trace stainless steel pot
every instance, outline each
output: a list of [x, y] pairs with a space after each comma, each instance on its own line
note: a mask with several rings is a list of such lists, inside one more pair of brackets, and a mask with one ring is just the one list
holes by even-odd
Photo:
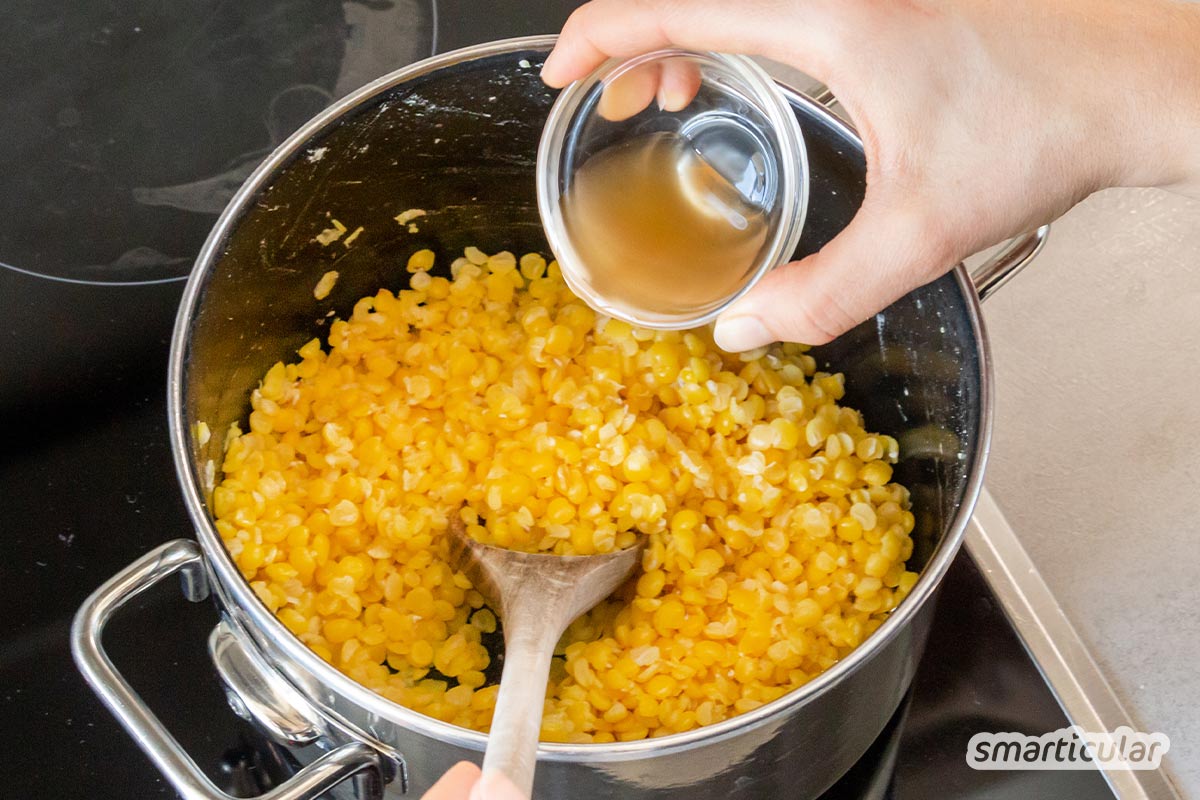
[[[251, 176], [226, 209], [200, 255], [187, 287], [175, 329], [169, 380], [170, 428], [177, 470], [197, 537], [169, 542], [114, 577], [83, 604], [72, 631], [74, 656], [84, 676], [176, 789], [186, 798], [223, 798], [114, 668], [99, 643], [104, 624], [127, 600], [168, 575], [181, 571], [189, 598], [214, 597], [223, 617], [210, 639], [210, 650], [236, 712], [253, 720], [307, 764], [287, 783], [265, 796], [278, 800], [314, 797], [335, 784], [359, 799], [422, 792], [453, 762], [481, 758], [485, 736], [437, 721], [387, 701], [333, 669], [303, 645], [257, 599], [228, 556], [206, 503], [228, 424], [246, 418], [249, 393], [266, 369], [322, 330], [328, 304], [346, 316], [358, 297], [404, 282], [403, 257], [419, 246], [449, 252], [473, 243], [486, 249], [545, 250], [534, 197], [533, 158], [552, 96], [536, 73], [554, 39], [541, 37], [498, 42], [441, 55], [383, 77], [342, 100], [294, 134]], [[1004, 249], [971, 278], [962, 267], [907, 297], [815, 354], [847, 375], [847, 402], [863, 411], [870, 426], [901, 438], [903, 458], [896, 476], [913, 490], [917, 527], [913, 565], [922, 572], [916, 588], [870, 639], [827, 673], [774, 702], [716, 725], [658, 739], [603, 745], [542, 745], [535, 793], [540, 797], [816, 797], [847, 770], [885, 726], [909, 685], [926, 638], [936, 589], [957, 549], [982, 481], [991, 426], [991, 371], [977, 300], [1036, 256], [1046, 232], [1044, 228]], [[860, 139], [821, 104], [789, 90], [789, 99], [803, 130], [811, 164], [812, 201], [799, 253], [813, 252], [847, 224], [863, 198], [865, 168]], [[322, 248], [312, 242], [327, 216], [365, 229], [352, 248]], [[342, 274], [329, 303], [314, 302], [312, 286], [331, 267]], [[414, 234], [390, 219], [409, 207], [429, 209]], [[205, 444], [192, 435], [199, 420], [217, 434]]]

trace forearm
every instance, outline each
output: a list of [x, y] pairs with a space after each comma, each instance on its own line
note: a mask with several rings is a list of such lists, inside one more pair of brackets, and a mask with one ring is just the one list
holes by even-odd
[[[1144, 19], [1144, 39], [1131, 39], [1125, 58], [1129, 76], [1118, 80], [1127, 97], [1114, 99], [1125, 108], [1124, 141], [1120, 143], [1120, 186], [1156, 186], [1200, 198], [1200, 3], [1180, 2], [1162, 5], [1162, 13], [1154, 13]], [[1161, 8], [1155, 3], [1150, 9]]]

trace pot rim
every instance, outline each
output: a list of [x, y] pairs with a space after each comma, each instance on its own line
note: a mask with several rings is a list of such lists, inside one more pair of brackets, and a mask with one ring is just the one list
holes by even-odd
[[[455, 64], [484, 57], [551, 48], [558, 38], [553, 34], [499, 40], [443, 53], [398, 69], [365, 85], [330, 106], [293, 133], [261, 163], [230, 200], [202, 247], [186, 284], [174, 326], [168, 373], [168, 425], [173, 458], [184, 499], [210, 570], [234, 603], [255, 624], [254, 638], [264, 637], [313, 678], [378, 717], [463, 748], [484, 751], [487, 735], [446, 723], [395, 703], [338, 671], [295, 637], [259, 599], [237, 569], [218, 535], [201, 494], [201, 476], [193, 469], [183, 405], [183, 373], [192, 325], [208, 276], [219, 262], [222, 246], [254, 196], [270, 182], [277, 169], [344, 114], [403, 82]], [[990, 351], [976, 291], [962, 263], [953, 272], [964, 296], [979, 359], [980, 389], [980, 429], [961, 504], [926, 568], [921, 573], [912, 591], [875, 632], [843, 659], [807, 683], [765, 705], [715, 724], [661, 737], [602, 744], [539, 743], [539, 759], [585, 763], [634, 759], [721, 741], [767, 723], [774, 718], [811, 701], [851, 675], [897, 634], [933, 595], [959, 549], [982, 486], [992, 433], [993, 384]], [[784, 84], [780, 84], [788, 101], [808, 107], [861, 151], [863, 143], [855, 130], [822, 105]]]

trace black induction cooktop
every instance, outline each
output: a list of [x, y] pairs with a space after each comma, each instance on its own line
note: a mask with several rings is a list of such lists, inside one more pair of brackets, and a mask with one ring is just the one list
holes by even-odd
[[[0, 95], [0, 237], [0, 620], [0, 722], [9, 733], [0, 752], [4, 797], [60, 799], [174, 796], [172, 791], [82, 681], [69, 656], [67, 637], [72, 616], [87, 593], [159, 542], [191, 534], [174, 476], [166, 431], [165, 376], [171, 327], [186, 272], [222, 207], [256, 163], [302, 122], [357, 85], [410, 61], [487, 39], [556, 31], [573, 6], [569, 2], [432, 0], [65, 0], [64, 4], [12, 0], [5, 7], [8, 49]], [[978, 731], [1048, 732], [1067, 722], [968, 555], [962, 554], [947, 577], [928, 647], [908, 699], [867, 755], [826, 797], [830, 798], [1088, 800], [1113, 796], [1097, 772], [975, 772], [965, 762], [967, 740]], [[217, 615], [210, 603], [190, 604], [164, 584], [113, 623], [107, 638], [113, 659], [218, 785], [238, 797], [258, 794], [288, 774], [287, 757], [227, 709], [204, 646]]]

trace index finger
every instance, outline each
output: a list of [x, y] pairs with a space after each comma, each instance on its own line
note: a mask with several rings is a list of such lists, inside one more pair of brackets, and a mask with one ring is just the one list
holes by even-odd
[[559, 87], [583, 77], [611, 57], [624, 58], [666, 47], [763, 55], [784, 62], [819, 77], [825, 72], [825, 55], [830, 49], [830, 27], [824, 9], [826, 0], [800, 0], [787, 4], [757, 0], [733, 4], [723, 0], [692, 0], [688, 2], [645, 2], [641, 0], [593, 0], [571, 13], [540, 75], [549, 86]]

